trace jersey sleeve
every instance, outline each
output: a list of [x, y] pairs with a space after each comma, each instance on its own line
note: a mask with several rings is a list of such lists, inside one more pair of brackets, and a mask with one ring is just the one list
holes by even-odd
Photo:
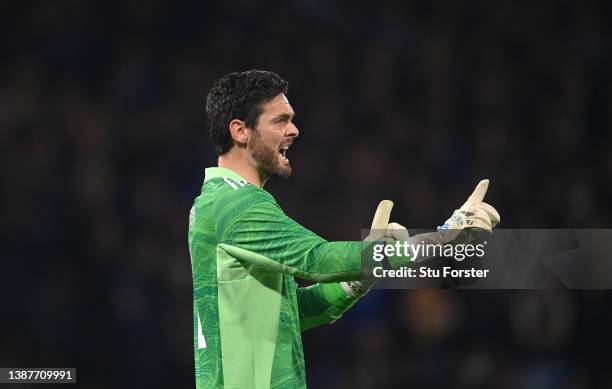
[[230, 193], [236, 200], [222, 202], [216, 207], [215, 228], [220, 248], [241, 261], [264, 268], [269, 271], [282, 272], [301, 278], [321, 282], [329, 282], [360, 279], [361, 259], [361, 242], [329, 242], [297, 223], [285, 214], [270, 194], [258, 188], [248, 186]]
[[300, 328], [302, 332], [322, 324], [329, 324], [334, 322], [340, 318], [344, 313], [358, 301], [359, 297], [349, 297], [342, 288], [339, 283], [318, 283], [307, 287], [297, 288], [297, 296], [300, 319]]

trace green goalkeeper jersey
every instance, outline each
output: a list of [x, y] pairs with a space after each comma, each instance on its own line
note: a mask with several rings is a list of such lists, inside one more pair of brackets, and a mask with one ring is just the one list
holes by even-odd
[[[196, 198], [189, 217], [189, 246], [191, 257], [193, 281], [194, 341], [196, 388], [306, 388], [304, 357], [300, 332], [320, 324], [333, 322], [357, 300], [347, 296], [338, 281], [360, 279], [361, 242], [328, 242], [286, 216], [272, 196], [263, 189], [250, 184], [233, 171], [222, 168], [208, 168], [206, 172], [201, 194]], [[297, 287], [294, 277], [315, 281], [314, 285], [304, 288]]]

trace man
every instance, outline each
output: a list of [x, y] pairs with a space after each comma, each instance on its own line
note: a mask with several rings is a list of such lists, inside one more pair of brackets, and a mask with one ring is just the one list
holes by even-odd
[[[190, 213], [189, 228], [189, 246], [191, 255], [194, 293], [194, 345], [197, 388], [306, 388], [305, 371], [300, 332], [321, 324], [336, 321], [368, 289], [360, 283], [361, 257], [361, 242], [328, 242], [286, 216], [270, 194], [262, 188], [270, 177], [288, 178], [292, 171], [287, 152], [300, 133], [293, 121], [295, 114], [287, 98], [288, 84], [273, 72], [252, 70], [226, 75], [214, 84], [207, 98], [206, 105], [210, 134], [218, 155], [218, 167], [206, 169], [202, 192], [196, 199]], [[373, 225], [377, 232], [370, 239], [409, 239], [405, 228], [389, 221], [392, 202], [382, 201], [375, 215]], [[488, 213], [472, 205], [469, 211], [456, 212], [448, 222], [451, 228], [478, 227], [489, 231], [495, 222]], [[310, 287], [298, 288], [294, 276], [316, 282]]]

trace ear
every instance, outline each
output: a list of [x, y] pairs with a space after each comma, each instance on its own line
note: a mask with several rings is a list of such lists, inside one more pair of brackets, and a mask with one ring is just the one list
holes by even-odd
[[235, 143], [239, 146], [245, 146], [250, 135], [250, 129], [248, 129], [245, 122], [241, 120], [237, 119], [233, 119], [229, 124], [229, 130], [232, 138]]

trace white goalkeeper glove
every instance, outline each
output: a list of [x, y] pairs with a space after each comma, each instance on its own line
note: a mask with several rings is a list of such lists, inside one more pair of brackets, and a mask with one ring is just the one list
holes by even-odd
[[447, 243], [456, 239], [461, 232], [466, 229], [473, 229], [486, 231], [490, 233], [500, 222], [500, 214], [490, 205], [483, 202], [484, 197], [487, 191], [489, 183], [488, 178], [480, 181], [474, 191], [463, 205], [453, 213], [451, 217], [441, 226], [437, 228], [444, 243]]
[[[384, 200], [379, 203], [373, 219], [369, 235], [363, 240], [366, 242], [383, 241], [404, 240], [408, 240], [409, 235], [407, 229], [398, 223], [389, 223], [391, 211], [394, 205], [392, 201], [388, 200]], [[339, 283], [348, 296], [353, 297], [364, 295], [375, 284], [365, 281], [348, 281]]]

